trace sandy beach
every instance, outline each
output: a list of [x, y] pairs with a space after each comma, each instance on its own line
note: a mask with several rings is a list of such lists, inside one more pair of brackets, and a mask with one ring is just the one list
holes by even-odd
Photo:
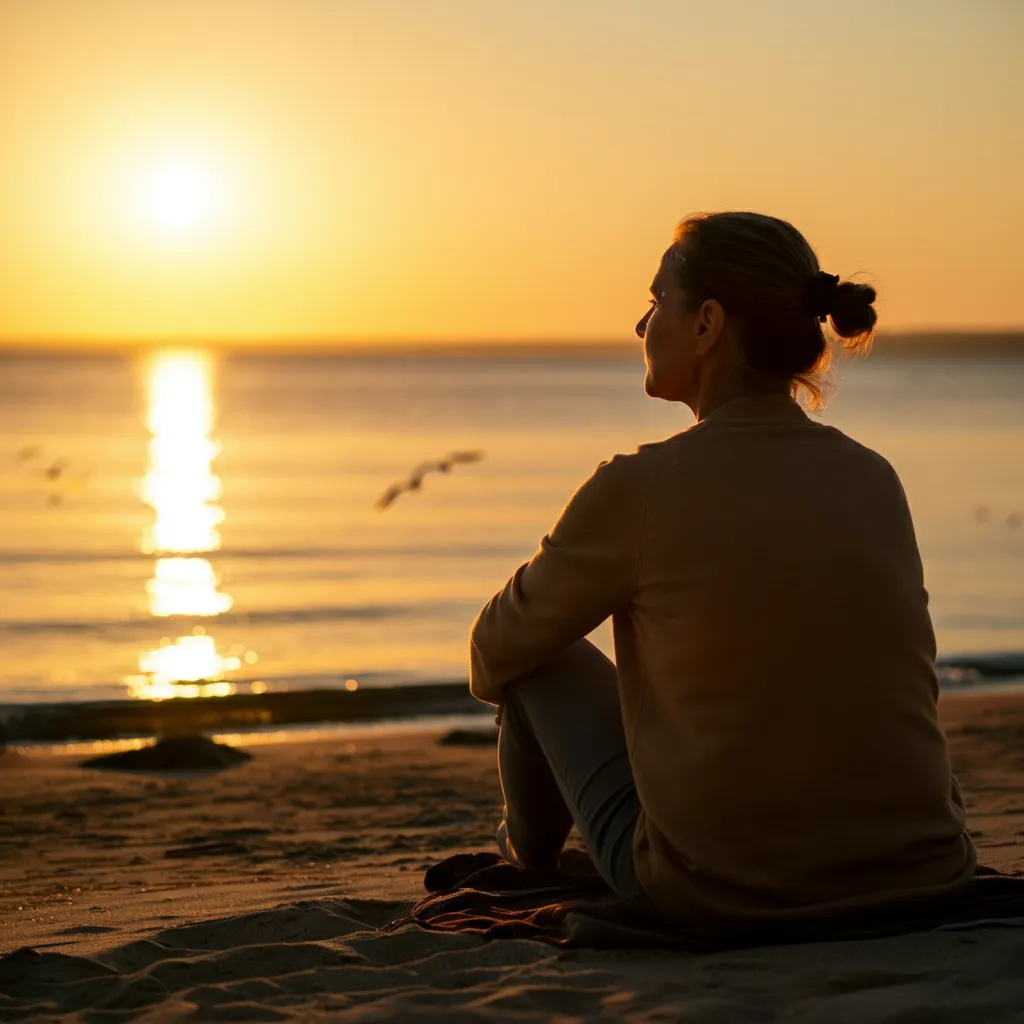
[[[1007, 1021], [1024, 1019], [1024, 931], [1003, 928], [695, 955], [668, 951], [564, 950], [531, 940], [484, 941], [469, 935], [436, 935], [411, 926], [389, 934], [376, 931], [423, 895], [423, 869], [454, 852], [490, 849], [500, 800], [492, 746], [444, 746], [437, 731], [297, 741], [249, 747], [253, 760], [219, 772], [173, 777], [81, 769], [81, 754], [6, 753], [0, 762], [0, 944], [0, 1015], [6, 1019], [92, 1019], [101, 1010], [113, 1019], [294, 1020], [654, 1020]], [[1024, 873], [1024, 694], [944, 696], [941, 707], [982, 862], [1010, 873]]]

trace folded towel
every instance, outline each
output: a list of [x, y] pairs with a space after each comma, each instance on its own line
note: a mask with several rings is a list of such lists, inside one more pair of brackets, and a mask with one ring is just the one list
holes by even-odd
[[1004, 875], [980, 866], [969, 884], [956, 892], [895, 903], [841, 916], [728, 923], [719, 925], [681, 925], [651, 914], [619, 898], [598, 876], [522, 869], [491, 853], [453, 855], [426, 871], [425, 886], [430, 895], [415, 905], [407, 915], [385, 926], [388, 931], [413, 923], [432, 931], [473, 933], [489, 938], [533, 938], [566, 947], [675, 948], [699, 953], [753, 946], [862, 939], [941, 929], [983, 927], [1024, 927], [1024, 877]]

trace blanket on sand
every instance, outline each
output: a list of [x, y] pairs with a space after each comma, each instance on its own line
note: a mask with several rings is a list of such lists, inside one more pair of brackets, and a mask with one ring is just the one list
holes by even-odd
[[652, 915], [618, 898], [597, 875], [522, 869], [491, 853], [456, 854], [427, 869], [424, 882], [429, 895], [413, 906], [409, 913], [386, 926], [390, 931], [411, 923], [432, 931], [473, 933], [487, 938], [527, 938], [543, 940], [565, 947], [676, 948], [692, 952], [710, 952], [756, 946], [872, 938], [941, 929], [964, 929], [989, 926], [1024, 927], [1024, 877], [1008, 876], [980, 866], [970, 884], [951, 894], [901, 902], [841, 916], [737, 923], [711, 926], [681, 926]]

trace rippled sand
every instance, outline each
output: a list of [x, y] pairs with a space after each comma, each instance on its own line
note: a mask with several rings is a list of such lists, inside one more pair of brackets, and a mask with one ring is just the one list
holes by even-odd
[[[654, 1020], [991, 1021], [1021, 1020], [1024, 1004], [1024, 930], [995, 929], [692, 956], [675, 952], [562, 950], [526, 940], [491, 941], [407, 929], [386, 935], [375, 930], [419, 898], [424, 867], [455, 851], [489, 848], [500, 804], [493, 748], [440, 745], [435, 734], [260, 746], [251, 762], [219, 772], [172, 778], [85, 770], [70, 756], [4, 754], [0, 762], [0, 952], [0, 1015], [12, 1020], [56, 1014], [85, 1020], [104, 1010], [114, 1019], [363, 1020]], [[1024, 698], [943, 698], [943, 712], [984, 864], [1024, 873]]]

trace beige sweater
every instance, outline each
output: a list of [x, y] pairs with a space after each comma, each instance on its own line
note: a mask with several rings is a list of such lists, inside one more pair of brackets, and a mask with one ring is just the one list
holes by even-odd
[[936, 711], [935, 643], [910, 512], [899, 479], [885, 459], [832, 428], [811, 421], [788, 396], [756, 396], [729, 401], [688, 431], [602, 463], [572, 498], [534, 556], [480, 612], [471, 636], [471, 691], [484, 702], [499, 703], [503, 684], [544, 661], [612, 616], [624, 725], [642, 810], [635, 833], [636, 872], [645, 892], [664, 913], [687, 920], [819, 913], [953, 888], [970, 878], [976, 859]]

